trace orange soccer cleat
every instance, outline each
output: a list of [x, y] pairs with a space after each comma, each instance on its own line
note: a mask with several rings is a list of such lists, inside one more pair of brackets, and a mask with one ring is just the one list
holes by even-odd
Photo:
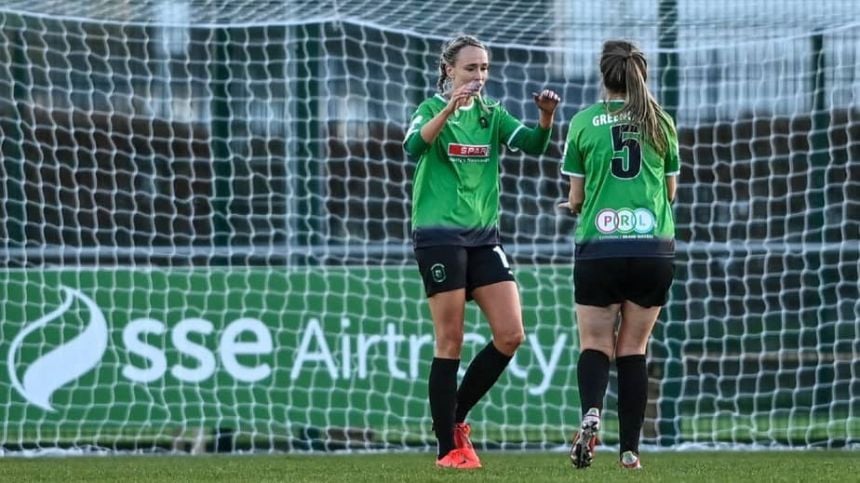
[[454, 429], [453, 435], [455, 448], [460, 449], [463, 454], [478, 465], [477, 467], [481, 467], [480, 459], [479, 458], [470, 439], [471, 427], [468, 423], [456, 423]]
[[437, 467], [444, 468], [448, 468], [464, 470], [481, 468], [480, 462], [471, 459], [459, 448], [455, 448], [449, 452], [442, 458], [437, 460], [436, 463]]

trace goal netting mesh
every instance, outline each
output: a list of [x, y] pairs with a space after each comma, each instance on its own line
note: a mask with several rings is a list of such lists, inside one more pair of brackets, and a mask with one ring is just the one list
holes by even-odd
[[[579, 419], [575, 367], [578, 350], [572, 298], [572, 219], [554, 209], [568, 188], [559, 171], [561, 143], [571, 115], [600, 97], [596, 63], [603, 39], [634, 39], [648, 55], [651, 87], [678, 122], [682, 163], [676, 215], [679, 239], [676, 281], [649, 348], [650, 395], [643, 440], [662, 445], [845, 446], [860, 441], [860, 303], [858, 297], [860, 217], [860, 4], [852, 0], [697, 0], [423, 2], [419, 1], [9, 0], [0, 4], [0, 295], [0, 448], [4, 451], [80, 449], [193, 451], [430, 448], [434, 445], [425, 390], [434, 333], [409, 243], [410, 184], [415, 164], [400, 147], [409, 113], [434, 90], [441, 42], [461, 31], [479, 36], [491, 49], [491, 77], [485, 90], [524, 121], [537, 121], [530, 92], [551, 87], [564, 98], [548, 154], [537, 158], [509, 152], [502, 159], [501, 230], [522, 291], [527, 340], [495, 388], [471, 415], [476, 445], [489, 448], [549, 448], [564, 445]], [[490, 331], [474, 306], [467, 311], [465, 362], [488, 340]], [[614, 375], [606, 405], [603, 442], [617, 442]]]

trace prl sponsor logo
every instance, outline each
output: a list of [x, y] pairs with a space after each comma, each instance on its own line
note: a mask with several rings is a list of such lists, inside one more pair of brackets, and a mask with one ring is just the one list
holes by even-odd
[[652, 232], [656, 226], [656, 219], [654, 215], [650, 210], [643, 208], [633, 209], [623, 208], [618, 210], [610, 209], [601, 210], [597, 215], [595, 219], [595, 226], [603, 235], [618, 234], [628, 234], [632, 233], [641, 234], [647, 234]]

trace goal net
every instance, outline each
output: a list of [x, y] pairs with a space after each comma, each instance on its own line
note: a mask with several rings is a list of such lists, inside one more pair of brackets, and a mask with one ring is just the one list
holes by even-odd
[[[107, 0], [8, 0], [0, 8], [0, 295], [0, 397], [0, 448], [5, 451], [106, 449], [110, 451], [236, 451], [431, 448], [434, 444], [426, 395], [434, 332], [409, 242], [410, 186], [415, 164], [400, 146], [410, 112], [434, 91], [440, 45], [459, 31], [477, 35], [491, 50], [491, 75], [485, 91], [529, 124], [538, 120], [530, 92], [551, 87], [563, 97], [549, 152], [541, 158], [506, 152], [502, 160], [501, 230], [521, 289], [527, 340], [498, 384], [470, 415], [476, 445], [488, 448], [554, 448], [565, 444], [580, 417], [575, 372], [578, 346], [572, 296], [572, 219], [554, 209], [568, 188], [558, 169], [569, 117], [601, 97], [596, 62], [602, 41], [619, 37], [636, 41], [648, 55], [650, 86], [678, 122], [682, 163], [676, 213], [678, 246], [676, 281], [649, 348], [650, 399], [643, 439], [661, 445], [845, 446], [860, 440], [860, 305], [858, 295], [860, 231], [860, 4], [846, 0], [693, 1], [531, 2]], [[468, 307], [462, 367], [490, 338], [488, 327], [475, 307]], [[606, 403], [604, 443], [618, 441], [614, 375]]]

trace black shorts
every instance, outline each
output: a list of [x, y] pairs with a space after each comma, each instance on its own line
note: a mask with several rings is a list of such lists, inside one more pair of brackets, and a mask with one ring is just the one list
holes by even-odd
[[415, 249], [415, 256], [424, 284], [427, 297], [443, 292], [465, 288], [467, 300], [471, 300], [471, 293], [475, 288], [503, 281], [515, 281], [508, 259], [500, 245], [490, 245], [475, 247], [447, 246], [435, 246]]
[[663, 306], [667, 302], [669, 290], [673, 280], [674, 264], [672, 258], [640, 257], [629, 257], [627, 258], [609, 258], [576, 260], [574, 264], [574, 280], [575, 300], [577, 304], [604, 307], [629, 300], [643, 307]]

